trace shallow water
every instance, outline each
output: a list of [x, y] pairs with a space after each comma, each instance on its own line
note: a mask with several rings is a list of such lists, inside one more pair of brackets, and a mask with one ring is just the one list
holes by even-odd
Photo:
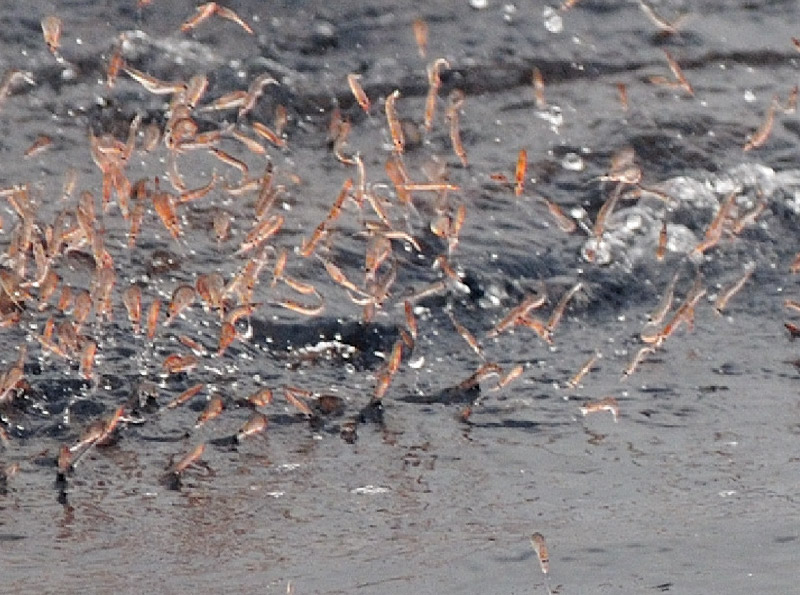
[[[742, 147], [761, 122], [774, 94], [785, 102], [797, 77], [799, 55], [792, 43], [795, 2], [660, 2], [653, 7], [668, 18], [689, 13], [676, 36], [661, 36], [635, 2], [582, 2], [545, 27], [544, 4], [490, 3], [481, 11], [464, 2], [402, 3], [238, 3], [232, 6], [257, 32], [252, 36], [216, 17], [186, 35], [178, 30], [194, 5], [154, 0], [153, 6], [75, 2], [61, 6], [64, 64], [57, 63], [43, 44], [38, 23], [54, 6], [35, 2], [24, 14], [2, 8], [2, 67], [29, 71], [37, 85], [16, 85], [0, 108], [2, 187], [30, 181], [39, 226], [75, 205], [81, 189], [101, 195], [101, 177], [89, 154], [88, 130], [124, 139], [134, 113], [163, 127], [167, 102], [122, 74], [113, 90], [104, 87], [105, 65], [119, 33], [126, 32], [125, 57], [133, 66], [167, 81], [208, 74], [207, 103], [266, 72], [278, 79], [244, 120], [271, 123], [278, 103], [289, 109], [288, 149], [267, 148], [283, 193], [274, 208], [286, 221], [271, 244], [290, 251], [286, 274], [314, 285], [326, 305], [318, 318], [291, 313], [274, 302], [307, 298], [271, 281], [271, 261], [256, 288], [251, 338], [238, 340], [221, 357], [205, 356], [196, 370], [166, 378], [160, 365], [168, 354], [187, 351], [175, 337], [187, 334], [215, 352], [221, 322], [198, 302], [152, 342], [132, 333], [120, 295], [132, 282], [142, 285], [145, 305], [212, 270], [229, 280], [246, 262], [234, 253], [252, 226], [254, 195], [233, 198], [219, 189], [180, 209], [183, 239], [174, 241], [150, 209], [134, 251], [127, 250], [128, 224], [114, 205], [98, 220], [117, 272], [111, 323], [91, 319], [86, 331], [99, 345], [93, 381], [82, 380], [77, 364], [43, 352], [36, 338], [51, 313], [28, 306], [19, 325], [1, 330], [3, 372], [13, 365], [24, 343], [26, 391], [18, 390], [0, 414], [10, 442], [0, 448], [1, 468], [19, 463], [0, 497], [0, 539], [4, 588], [10, 592], [223, 590], [310, 593], [545, 593], [546, 587], [528, 538], [538, 530], [550, 547], [550, 585], [560, 593], [739, 593], [792, 591], [798, 538], [796, 352], [783, 323], [795, 318], [782, 301], [799, 298], [790, 266], [797, 252], [800, 176], [796, 161], [797, 114], [779, 114], [765, 146], [744, 153]], [[393, 241], [397, 279], [370, 325], [317, 258], [302, 258], [296, 250], [325, 217], [344, 180], [357, 172], [336, 160], [325, 138], [331, 111], [336, 103], [354, 126], [345, 151], [361, 154], [371, 188], [390, 200], [389, 218], [422, 246]], [[402, 303], [408, 295], [446, 277], [432, 262], [448, 245], [429, 230], [436, 211], [433, 194], [415, 193], [413, 212], [402, 208], [383, 169], [391, 148], [382, 99], [397, 88], [399, 117], [420, 124], [427, 90], [424, 65], [439, 56], [447, 59], [433, 133], [406, 148], [405, 163], [417, 182], [434, 155], [448, 165], [452, 210], [463, 204], [468, 215], [451, 259], [463, 282], [415, 304], [420, 333], [378, 408], [369, 406], [380, 367], [405, 325]], [[569, 213], [584, 210], [590, 227], [615, 184], [596, 180], [625, 146], [633, 148], [646, 185], [672, 197], [621, 201], [608, 220], [601, 249], [605, 264], [587, 261], [587, 233], [562, 233], [539, 196], [550, 198]], [[640, 330], [676, 272], [676, 304], [688, 294], [697, 269], [707, 290], [690, 331], [684, 326], [626, 380], [621, 374], [641, 345]], [[530, 290], [547, 290], [542, 318], [578, 280], [583, 283], [548, 345], [522, 326], [490, 339], [486, 335]], [[377, 218], [348, 201], [331, 237], [318, 248], [359, 285], [364, 278], [363, 218]], [[73, 444], [87, 425], [125, 403], [130, 411], [114, 445], [92, 449], [61, 483], [54, 460], [61, 444]], [[727, 234], [700, 258], [689, 258], [726, 195], [736, 187], [739, 213], [766, 200], [765, 213], [738, 235]], [[471, 390], [455, 389], [483, 363], [456, 331], [447, 311], [480, 339], [485, 359], [507, 369], [524, 364], [523, 376], [497, 392], [493, 377]], [[285, 384], [344, 398], [344, 412], [310, 423], [282, 398]], [[275, 389], [267, 433], [235, 444], [230, 439], [252, 412], [234, 404], [264, 385]], [[203, 186], [215, 172], [234, 185], [242, 174], [200, 150], [178, 158], [188, 188]], [[463, 168], [451, 148], [443, 113], [447, 95], [456, 87], [467, 93], [460, 124], [470, 166]], [[136, 150], [125, 172], [131, 181], [158, 176], [169, 191], [164, 144], [150, 154]], [[130, 406], [138, 391], [153, 391], [159, 407], [199, 381], [208, 385], [198, 398], [172, 411]], [[58, 274], [73, 287], [90, 288], [94, 262], [74, 255], [56, 260]], [[162, 481], [168, 466], [199, 443], [206, 443], [202, 464], [183, 473], [178, 491]], [[695, 95], [649, 83], [650, 75], [670, 76], [665, 48], [682, 64]], [[519, 149], [526, 148], [531, 166], [522, 197], [490, 177], [501, 172], [511, 179]], [[711, 306], [720, 290], [740, 277], [746, 265], [756, 266], [752, 277], [719, 317]], [[261, 175], [267, 162], [228, 137], [219, 145]], [[605, 412], [582, 417], [579, 405], [609, 395], [619, 400], [619, 422]], [[345, 78], [357, 71], [373, 104], [369, 118], [354, 103]], [[194, 423], [211, 392], [222, 394], [228, 408], [197, 430]], [[218, 245], [210, 225], [217, 208], [232, 214], [232, 238]], [[427, 59], [420, 58], [410, 26], [420, 16], [430, 27]], [[236, 121], [235, 110], [197, 115], [203, 131]], [[564, 385], [595, 350], [603, 354], [577, 390]], [[542, 71], [548, 108], [537, 109], [530, 81], [534, 65]], [[159, 274], [150, 269], [155, 250], [174, 252], [178, 267]], [[52, 135], [54, 147], [30, 159], [21, 156], [38, 134]], [[4, 247], [18, 218], [11, 205], [0, 205]], [[68, 167], [80, 172], [74, 197], [59, 199]], [[663, 262], [654, 257], [665, 212], [669, 241]], [[620, 105], [616, 83], [627, 85], [629, 110]], [[342, 440], [341, 429], [356, 426], [357, 441]], [[319, 341], [335, 342], [318, 356]]]

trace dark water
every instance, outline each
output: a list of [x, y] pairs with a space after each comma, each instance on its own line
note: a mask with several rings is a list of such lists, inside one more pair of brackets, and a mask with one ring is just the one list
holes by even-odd
[[[2, 468], [20, 467], [0, 487], [0, 543], [3, 591], [242, 592], [309, 593], [544, 593], [546, 588], [528, 537], [537, 530], [550, 547], [551, 586], [560, 593], [785, 593], [794, 590], [798, 533], [796, 351], [783, 324], [795, 318], [783, 299], [800, 299], [790, 266], [798, 248], [797, 115], [779, 113], [765, 146], [744, 153], [742, 146], [761, 124], [774, 95], [785, 103], [798, 72], [794, 2], [660, 2], [652, 7], [669, 20], [687, 14], [676, 35], [661, 35], [635, 2], [583, 1], [554, 21], [542, 3], [498, 3], [476, 10], [466, 2], [390, 3], [239, 2], [231, 5], [257, 32], [251, 37], [229, 21], [213, 18], [188, 35], [178, 29], [195, 9], [189, 2], [155, 2], [139, 12], [133, 3], [28, 3], [25, 11], [1, 10], [2, 67], [29, 71], [37, 85], [16, 84], [0, 109], [2, 187], [30, 182], [37, 225], [44, 229], [61, 210], [74, 210], [80, 190], [101, 194], [101, 175], [90, 157], [88, 131], [123, 138], [135, 113], [163, 127], [168, 103], [122, 74], [113, 90], [104, 87], [105, 65], [121, 32], [128, 63], [165, 81], [206, 73], [211, 83], [201, 106], [267, 72], [282, 84], [268, 87], [244, 122], [272, 122], [275, 105], [286, 105], [288, 149], [265, 145], [283, 192], [272, 209], [286, 218], [272, 245], [289, 251], [287, 275], [314, 285], [326, 304], [320, 317], [305, 317], [274, 305], [284, 299], [311, 302], [282, 284], [270, 287], [272, 260], [260, 277], [250, 339], [238, 340], [221, 357], [205, 356], [190, 373], [164, 377], [160, 365], [170, 353], [189, 353], [176, 339], [186, 334], [216, 352], [221, 322], [198, 301], [173, 326], [160, 328], [154, 342], [132, 333], [120, 295], [131, 283], [142, 285], [145, 305], [208, 272], [230, 279], [247, 261], [235, 253], [252, 226], [255, 194], [233, 197], [219, 189], [242, 175], [203, 150], [178, 157], [188, 188], [203, 186], [215, 171], [225, 179], [208, 196], [179, 208], [184, 237], [175, 242], [149, 207], [135, 251], [127, 248], [128, 225], [115, 205], [97, 221], [116, 271], [112, 322], [90, 319], [85, 331], [99, 344], [94, 379], [86, 382], [74, 362], [44, 352], [36, 339], [48, 317], [70, 318], [29, 304], [18, 325], [2, 329], [2, 371], [14, 365], [24, 344], [27, 390], [17, 389], [0, 414], [9, 442], [0, 448]], [[353, 125], [346, 152], [362, 155], [368, 185], [388, 200], [393, 227], [412, 233], [422, 251], [401, 240], [392, 241], [397, 276], [386, 301], [369, 324], [317, 258], [301, 258], [297, 249], [327, 214], [344, 180], [358, 173], [335, 159], [326, 138], [331, 112], [336, 104]], [[415, 192], [412, 212], [400, 205], [383, 168], [391, 149], [382, 100], [397, 88], [399, 118], [420, 125], [427, 91], [425, 65], [437, 57], [447, 58], [433, 132], [407, 147], [405, 163], [414, 181], [423, 181], [433, 159], [446, 164], [452, 213], [463, 204], [467, 216], [451, 261], [463, 282], [415, 304], [420, 333], [378, 408], [370, 405], [380, 367], [404, 328], [403, 299], [446, 277], [433, 262], [448, 246], [431, 232], [436, 195]], [[540, 195], [593, 222], [615, 185], [599, 181], [615, 153], [632, 146], [645, 184], [672, 197], [621, 201], [610, 216], [600, 249], [604, 264], [586, 260], [587, 233], [559, 231]], [[694, 330], [680, 329], [628, 379], [619, 378], [641, 344], [641, 329], [676, 272], [676, 306], [687, 295], [698, 270], [708, 292], [697, 307]], [[531, 291], [545, 289], [550, 299], [542, 316], [579, 280], [582, 284], [548, 346], [525, 327], [487, 339], [489, 330]], [[359, 286], [364, 280], [364, 220], [377, 217], [350, 202], [319, 250]], [[92, 449], [60, 483], [54, 461], [62, 444], [74, 444], [85, 427], [123, 404], [128, 412], [114, 445]], [[736, 188], [739, 214], [765, 200], [764, 213], [738, 235], [728, 233], [700, 258], [689, 258], [727, 194]], [[498, 392], [491, 377], [470, 391], [454, 389], [483, 363], [455, 330], [447, 311], [480, 339], [486, 361], [525, 368], [521, 377]], [[234, 404], [262, 386], [275, 389], [267, 433], [235, 444], [230, 440], [252, 412]], [[285, 384], [342, 398], [344, 411], [309, 422], [282, 398]], [[443, 108], [453, 88], [466, 92], [460, 127], [470, 165], [463, 167], [451, 149]], [[151, 154], [137, 150], [125, 170], [130, 181], [158, 177], [169, 192], [164, 144]], [[90, 289], [93, 265], [77, 255], [53, 260], [65, 284]], [[171, 462], [205, 442], [202, 465], [186, 470], [176, 491], [162, 480]], [[44, 47], [39, 22], [47, 13], [63, 18], [62, 65]], [[671, 76], [663, 50], [680, 62], [695, 94], [649, 83], [649, 76]], [[531, 164], [521, 198], [490, 175], [513, 177], [518, 151], [525, 147]], [[228, 136], [218, 145], [261, 176], [267, 161]], [[753, 276], [718, 317], [712, 301], [750, 265]], [[610, 395], [620, 403], [618, 424], [606, 412], [581, 417], [580, 404]], [[345, 77], [357, 71], [374, 106], [368, 118], [354, 102]], [[213, 392], [228, 405], [222, 415], [196, 430], [195, 420]], [[173, 410], [155, 410], [198, 381], [208, 386], [193, 402]], [[236, 110], [195, 115], [202, 132], [236, 121]], [[210, 226], [220, 208], [232, 216], [231, 238], [219, 245]], [[425, 60], [419, 56], [411, 29], [414, 19], [423, 18], [431, 31]], [[595, 350], [603, 355], [578, 389], [564, 385]], [[537, 108], [530, 82], [533, 66], [543, 74], [547, 107]], [[21, 155], [40, 133], [53, 137], [53, 148], [29, 159]], [[3, 203], [3, 247], [9, 246], [18, 215]], [[69, 200], [60, 199], [65, 171], [78, 169], [78, 189]], [[154, 251], [173, 252], [177, 267], [153, 273]], [[668, 252], [661, 262], [656, 252], [664, 215], [668, 218]], [[142, 391], [155, 394], [156, 407], [131, 407]], [[628, 110], [620, 106], [617, 83], [627, 85]], [[357, 441], [343, 440], [341, 430], [356, 427]], [[473, 401], [472, 414], [465, 423], [459, 415]], [[335, 346], [315, 356], [320, 341]]]

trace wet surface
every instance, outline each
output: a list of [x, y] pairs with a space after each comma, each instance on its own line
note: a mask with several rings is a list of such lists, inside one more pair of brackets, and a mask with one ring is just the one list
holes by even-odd
[[[239, 2], [232, 6], [256, 34], [216, 16], [182, 34], [193, 4], [156, 1], [138, 11], [134, 2], [61, 4], [63, 62], [47, 52], [39, 22], [55, 7], [35, 1], [24, 14], [0, 10], [3, 72], [19, 68], [36, 84], [16, 80], [0, 106], [0, 187], [28, 184], [34, 238], [44, 237], [60, 212], [75, 213], [81, 191], [94, 193], [98, 234], [114, 265], [111, 320], [92, 312], [78, 334], [98, 347], [91, 378], [82, 373], [79, 352], [63, 358], [38, 340], [51, 316], [56, 324], [75, 319], [74, 307], [56, 309], [62, 285], [97, 293], [97, 251], [85, 241], [50, 261], [62, 283], [43, 309], [34, 284], [29, 298], [5, 289], [0, 311], [20, 317], [0, 330], [4, 378], [22, 358], [24, 377], [0, 398], [0, 425], [9, 438], [0, 445], [0, 544], [3, 588], [12, 592], [225, 590], [310, 593], [544, 593], [547, 589], [528, 538], [540, 531], [550, 548], [550, 586], [559, 593], [791, 592], [798, 539], [796, 345], [783, 323], [798, 319], [783, 300], [800, 298], [791, 267], [798, 249], [797, 115], [776, 108], [774, 126], [763, 146], [742, 150], [774, 102], [787, 103], [800, 57], [792, 42], [795, 2], [660, 2], [652, 7], [669, 21], [686, 14], [674, 35], [661, 34], [636, 2], [583, 1], [564, 13], [538, 5], [490, 2], [478, 11], [465, 2], [351, 4]], [[126, 63], [165, 82], [206, 74], [209, 87], [193, 115], [198, 132], [227, 130], [216, 146], [247, 165], [247, 175], [203, 149], [182, 151], [176, 165], [189, 190], [217, 179], [210, 193], [178, 207], [181, 236], [174, 240], [152, 207], [155, 185], [177, 196], [166, 145], [144, 152], [144, 127], [169, 121], [169, 96], [150, 93], [124, 73], [107, 89], [106, 66], [121, 35]], [[260, 248], [237, 254], [254, 224], [259, 188], [236, 193], [241, 181], [262, 176], [269, 165], [280, 189], [267, 216], [283, 216], [252, 297], [255, 312], [236, 321], [237, 339], [217, 356], [222, 319], [198, 298], [168, 327], [163, 320], [174, 289], [215, 272], [228, 284]], [[101, 205], [103, 179], [90, 151], [90, 133], [124, 142], [136, 114], [143, 125], [124, 173], [131, 182], [147, 179], [146, 214], [134, 250], [115, 193], [107, 211]], [[347, 177], [359, 186], [357, 168], [337, 161], [327, 129], [336, 106], [353, 127], [342, 154], [360, 157], [378, 208], [348, 198], [311, 258], [299, 252], [329, 211]], [[693, 315], [628, 377], [622, 374], [643, 344], [640, 334], [674, 278], [676, 298], [661, 330], [686, 299], [698, 274], [705, 289]], [[394, 89], [407, 140], [403, 161], [414, 183], [445, 179], [457, 192], [413, 192], [413, 208], [402, 204], [384, 168], [393, 151], [383, 101]], [[549, 344], [521, 324], [491, 337], [495, 325], [532, 293], [546, 293], [547, 303], [530, 313], [546, 322], [563, 295], [580, 282]], [[275, 78], [236, 129], [260, 140], [267, 155], [253, 154], [227, 131], [238, 111], [202, 108], [265, 73]], [[365, 251], [387, 243], [366, 227], [381, 210], [400, 236], [388, 241], [392, 254], [376, 271], [374, 286], [389, 286], [371, 318], [364, 313]], [[623, 194], [598, 234], [595, 222], [619, 184], [601, 179], [624, 149], [632, 147], [645, 191], [638, 199]], [[63, 474], [56, 465], [61, 445], [75, 445], [91, 422], [107, 419], [122, 405], [124, 414], [107, 446], [95, 445]], [[13, 256], [14, 239], [24, 227], [10, 191], [0, 205], [4, 272], [27, 260], [25, 282], [37, 276], [33, 256]], [[122, 295], [133, 284], [141, 288], [144, 312], [157, 297], [164, 306], [154, 340], [132, 331]], [[236, 439], [255, 407], [243, 401], [261, 388], [273, 389], [266, 432]], [[446, 58], [432, 132], [421, 127], [428, 88], [425, 65]], [[455, 88], [466, 94], [459, 120], [468, 166], [453, 152], [444, 110]], [[272, 126], [277, 105], [287, 108], [286, 147], [276, 147], [253, 133], [253, 121]], [[200, 342], [195, 368], [167, 376], [161, 365], [170, 354], [191, 355], [181, 336]], [[732, 191], [729, 215], [718, 243], [698, 255], [696, 248]], [[651, 77], [671, 77], [664, 50], [679, 62], [694, 91], [652, 83]], [[468, 381], [486, 362], [523, 374], [497, 391], [498, 376]], [[463, 205], [467, 214], [456, 245], [434, 232]], [[402, 346], [402, 360], [379, 403], [373, 398], [393, 350]], [[620, 420], [603, 411], [582, 417], [581, 404], [615, 396]], [[347, 87], [349, 73], [357, 73], [373, 107], [366, 116]], [[307, 294], [272, 276], [276, 255], [286, 249], [285, 277], [315, 287]], [[514, 166], [523, 147], [530, 161], [523, 193], [514, 196]], [[752, 275], [717, 316], [715, 299], [752, 267]], [[411, 26], [419, 17], [429, 25], [427, 56], [420, 57]], [[561, 231], [544, 197], [579, 222], [572, 233]], [[213, 394], [222, 398], [222, 414], [195, 427]], [[595, 351], [603, 353], [575, 389], [566, 384]], [[356, 293], [333, 281], [323, 261], [333, 262], [357, 288]], [[404, 301], [411, 300], [419, 331], [410, 349]], [[545, 106], [537, 104], [530, 78], [534, 66], [543, 74]], [[51, 148], [27, 158], [23, 152], [43, 133], [53, 138]], [[230, 238], [217, 241], [213, 221], [222, 212], [230, 217]], [[205, 387], [183, 406], [165, 405], [199, 382]], [[451, 317], [478, 338], [480, 355], [459, 334]], [[69, 168], [79, 176], [72, 196], [60, 198]], [[196, 463], [183, 469], [179, 460], [200, 444], [206, 445]], [[320, 314], [309, 316], [280, 306], [290, 300]], [[434, 262], [446, 254], [457, 280]], [[665, 256], [656, 257], [666, 216]], [[296, 387], [297, 407], [284, 397], [286, 387]], [[627, 88], [627, 109], [620, 103], [619, 84]]]

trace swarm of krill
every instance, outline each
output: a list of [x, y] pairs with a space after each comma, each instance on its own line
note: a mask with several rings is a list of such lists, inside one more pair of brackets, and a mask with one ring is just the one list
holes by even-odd
[[[248, 335], [242, 324], [268, 305], [306, 318], [325, 313], [327, 296], [297, 271], [304, 266], [333, 281], [335, 290], [360, 310], [362, 321], [371, 322], [381, 311], [393, 317], [391, 305], [402, 306], [404, 320], [397, 325], [398, 336], [374, 374], [374, 384], [367, 408], [376, 413], [417, 345], [420, 333], [415, 304], [433, 295], [466, 295], [470, 290], [458, 261], [459, 247], [468, 212], [458, 184], [450, 182], [447, 165], [431, 161], [418, 179], [405, 164], [414, 135], [432, 135], [441, 106], [456, 170], [471, 167], [461, 136], [461, 119], [470, 117], [465, 91], [453, 87], [440, 107], [443, 79], [454, 66], [444, 58], [433, 59], [424, 67], [427, 89], [418, 127], [400, 88], [379, 98], [364, 74], [351, 73], [341, 81], [352, 93], [355, 109], [333, 108], [328, 129], [333, 157], [349, 171], [332, 191], [329, 211], [293, 250], [276, 247], [277, 240], [287, 238], [288, 215], [275, 207], [299, 178], [270, 164], [269, 151], [287, 148], [288, 109], [277, 105], [272, 123], [259, 122], [253, 115], [278, 81], [265, 72], [246, 85], [207, 101], [209, 78], [198, 73], [187, 80], [163, 80], [126, 61], [123, 34], [112, 45], [104, 85], [112, 90], [122, 77], [169, 102], [162, 127], [135, 112], [122, 139], [91, 128], [88, 134], [89, 153], [101, 176], [101, 186], [95, 193], [78, 188], [78, 171], [68, 170], [63, 184], [63, 208], [52, 222], [39, 220], [29, 184], [18, 184], [0, 191], [18, 217], [0, 274], [0, 326], [11, 327], [41, 312], [48, 317], [35, 337], [43, 352], [75, 364], [86, 383], [96, 382], [95, 360], [104, 348], [102, 323], [111, 323], [115, 298], [120, 295], [133, 335], [145, 335], [149, 344], [179, 326], [179, 321], [201, 307], [212, 317], [218, 335], [212, 347], [177, 331], [170, 351], [150, 370], [163, 378], [198, 375], [207, 361], [223, 357]], [[227, 278], [218, 272], [199, 273], [193, 283], [177, 283], [163, 300], [143, 284], [124, 280], [99, 212], [106, 217], [116, 207], [127, 226], [127, 247], [134, 248], [144, 227], [155, 221], [177, 247], [186, 248], [188, 231], [184, 215], [190, 204], [209, 203], [217, 192], [231, 197], [256, 196], [253, 211], [232, 253], [240, 268]], [[652, 195], [665, 202], [654, 260], [664, 262], [669, 244], [668, 210], [672, 197], [643, 183], [644, 174], [631, 147], [614, 152], [607, 172], [595, 179], [612, 186], [592, 222], [567, 215], [557, 203], [535, 192], [534, 181], [528, 177], [528, 147], [507, 156], [514, 172], [489, 174], [520, 202], [532, 196], [565, 234], [582, 228], [588, 238], [583, 258], [600, 263], [612, 216], [620, 201]], [[536, 314], [549, 303], [545, 291], [528, 293], [483, 335], [460, 321], [451, 303], [446, 310], [450, 325], [476, 359], [475, 371], [453, 388], [467, 394], [491, 378], [490, 391], [500, 391], [525, 374], [527, 362], [503, 364], [490, 360], [487, 342], [500, 342], [510, 330], [533, 333], [549, 346], [574, 297], [586, 289], [579, 281], [561, 293], [546, 318]], [[193, 428], [215, 428], [217, 418], [242, 405], [253, 410], [229, 440], [237, 444], [267, 431], [267, 408], [276, 406], [271, 388], [264, 387], [240, 401], [203, 382], [197, 382], [163, 405], [156, 403], [154, 415], [168, 415], [203, 394], [204, 404]], [[676, 273], [640, 336], [642, 345], [623, 374], [628, 376], [682, 327], [693, 327], [695, 311], [708, 291], [699, 273], [676, 309], [672, 308], [679, 278]], [[409, 223], [423, 194], [432, 212], [425, 227], [442, 242], [441, 254], [431, 256], [433, 281], [406, 293], [395, 285], [403, 260], [398, 245], [419, 256], [424, 250]], [[57, 461], [60, 477], [67, 478], [87, 452], [110, 443], [127, 424], [141, 421], [128, 404], [92, 421], [75, 440], [62, 446]], [[737, 209], [738, 188], [727, 195], [688, 258], [697, 261], [754, 222], [768, 207], [764, 198], [746, 213]], [[288, 384], [281, 388], [281, 405], [313, 423], [344, 408], [341, 398]], [[382, 172], [368, 171], [348, 113], [374, 121], [382, 104], [381, 131], [391, 142]], [[334, 259], [342, 222], [348, 217], [360, 226], [354, 238], [363, 242], [363, 267], [346, 269]], [[0, 405], [5, 406], [30, 389], [25, 374], [25, 347], [0, 377]], [[253, 34], [251, 26], [235, 12], [214, 2], [202, 4], [179, 28], [190, 35], [215, 16], [224, 19]], [[163, 176], [129, 180], [129, 165], [136, 149], [154, 153], [161, 144], [166, 153]], [[94, 266], [86, 288], [67, 285], [58, 272], [67, 255], [85, 251]], [[795, 111], [796, 86], [785, 103], [773, 98], [763, 123], [743, 146], [747, 151], [766, 143], [778, 113]], [[649, 82], [694, 96], [695, 91], [676, 58], [664, 52], [672, 78], [653, 76]], [[172, 486], [206, 454], [201, 442], [170, 466], [164, 477]], [[205, 180], [187, 180], [181, 166], [189, 154], [207, 155], [216, 168]], [[46, 48], [61, 62], [62, 21], [50, 15], [41, 22]], [[754, 273], [752, 265], [720, 292], [713, 307], [721, 314]], [[0, 105], [22, 84], [36, 84], [31, 74], [11, 68], [0, 82]], [[617, 420], [619, 407], [614, 396], [586, 402], [580, 409], [584, 415], [606, 410]], [[224, 246], [230, 237], [231, 217], [219, 208], [213, 218], [213, 235]], [[544, 75], [534, 68], [531, 83], [537, 109], [547, 108]], [[421, 58], [428, 55], [428, 26], [419, 18], [411, 26]], [[601, 356], [596, 351], [566, 383], [572, 390], [581, 385]], [[667, 22], [642, 1], [641, 9], [663, 33], [678, 34], [677, 22]], [[48, 135], [39, 135], [23, 155], [38, 156], [54, 143]], [[343, 439], [354, 442], [361, 414], [340, 424]], [[539, 533], [532, 539], [545, 575], [548, 571], [547, 548]], [[234, 120], [202, 132], [197, 118], [228, 117]], [[263, 275], [271, 276], [271, 299], [254, 299]], [[627, 87], [618, 85], [623, 108], [628, 109]], [[477, 399], [462, 411], [461, 418], [468, 421]], [[3, 445], [13, 441], [4, 428], [0, 428]], [[256, 171], [250, 159], [269, 161]], [[567, 0], [561, 8], [566, 11], [579, 3]], [[800, 272], [800, 255], [790, 268]], [[793, 336], [800, 330], [786, 324]], [[88, 324], [93, 311], [96, 325]]]

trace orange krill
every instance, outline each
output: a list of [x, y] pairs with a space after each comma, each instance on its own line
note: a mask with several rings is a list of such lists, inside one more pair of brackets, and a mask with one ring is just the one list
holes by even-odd
[[422, 18], [418, 18], [413, 21], [412, 26], [413, 31], [416, 43], [417, 43], [419, 53], [421, 58], [425, 58], [427, 50], [428, 40], [428, 25]]
[[163, 369], [170, 374], [175, 374], [188, 371], [194, 368], [198, 365], [198, 358], [193, 355], [170, 354], [164, 361], [162, 365]]
[[185, 390], [172, 401], [166, 405], [166, 409], [173, 409], [187, 402], [202, 391], [206, 385], [202, 383], [199, 383]]
[[180, 223], [177, 213], [174, 197], [170, 194], [165, 192], [157, 192], [153, 197], [153, 204], [155, 210], [165, 227], [175, 239], [179, 238], [182, 234]]
[[249, 34], [253, 35], [254, 31], [247, 23], [232, 10], [222, 6], [215, 2], [208, 2], [201, 5], [196, 8], [196, 13], [182, 24], [180, 28], [182, 32], [188, 32], [195, 28], [215, 14], [220, 17], [233, 22], [237, 24]]
[[360, 83], [361, 76], [357, 74], [349, 74], [347, 78], [350, 89], [359, 105], [367, 115], [369, 115], [371, 103], [366, 93]]
[[80, 364], [82, 376], [86, 379], [91, 379], [94, 362], [98, 344], [93, 341], [87, 341], [87, 342], [83, 349]]
[[523, 193], [527, 168], [527, 153], [525, 149], [521, 149], [519, 152], [515, 172], [515, 188], [514, 190], [515, 196], [519, 197]]
[[44, 39], [49, 51], [56, 56], [58, 56], [58, 50], [60, 46], [60, 41], [62, 30], [62, 22], [60, 18], [52, 15], [48, 15], [42, 19], [41, 23]]
[[221, 327], [219, 343], [217, 354], [218, 358], [222, 356], [227, 348], [231, 345], [236, 338], [237, 334], [234, 324], [230, 322], [224, 322]]
[[170, 473], [177, 475], [182, 474], [187, 468], [193, 464], [203, 455], [205, 448], [205, 444], [201, 443], [189, 452], [170, 468]]
[[157, 329], [158, 319], [161, 307], [161, 299], [157, 299], [152, 302], [147, 314], [147, 337], [149, 341], [154, 339]]
[[247, 397], [246, 401], [255, 407], [263, 407], [268, 405], [272, 403], [273, 397], [273, 393], [271, 389], [267, 388], [264, 388], [259, 390]]
[[195, 288], [190, 285], [180, 285], [173, 292], [171, 301], [168, 306], [168, 316], [164, 323], [166, 325], [170, 325], [180, 313], [193, 303], [196, 295]]
[[264, 432], [266, 430], [268, 423], [267, 417], [262, 413], [254, 412], [246, 422], [242, 426], [236, 435], [237, 442], [241, 442], [244, 438]]
[[400, 90], [395, 90], [385, 99], [385, 112], [393, 145], [394, 152], [399, 155], [404, 152], [405, 142], [405, 138], [402, 125], [397, 115], [395, 103], [400, 96]]
[[197, 420], [195, 426], [196, 428], [201, 426], [205, 423], [219, 416], [223, 411], [225, 406], [222, 397], [218, 394], [214, 394], [209, 400], [205, 408]]

